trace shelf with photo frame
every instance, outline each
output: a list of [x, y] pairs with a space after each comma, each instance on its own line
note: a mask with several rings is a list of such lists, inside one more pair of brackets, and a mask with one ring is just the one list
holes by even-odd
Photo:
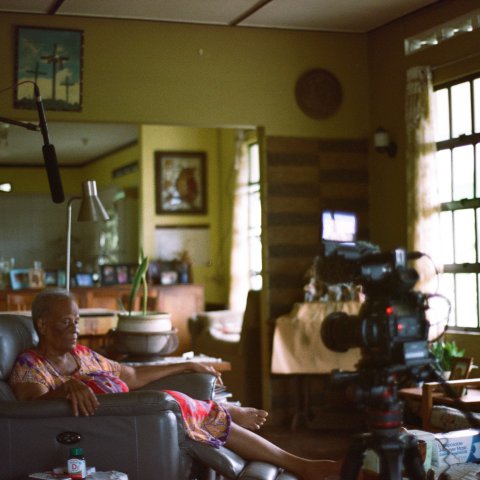
[[[193, 283], [191, 268], [189, 263], [178, 260], [165, 261], [163, 260], [150, 260], [147, 278], [148, 284], [153, 285], [165, 285], [188, 284]], [[137, 264], [106, 264], [101, 266], [101, 286], [130, 285], [133, 279], [137, 266]]]

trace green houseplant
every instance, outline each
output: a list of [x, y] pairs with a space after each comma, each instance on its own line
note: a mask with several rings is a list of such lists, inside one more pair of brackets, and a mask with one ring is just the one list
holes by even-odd
[[[128, 310], [124, 313], [118, 313], [117, 334], [117, 346], [126, 353], [144, 356], [167, 354], [172, 353], [178, 346], [178, 339], [176, 331], [172, 329], [171, 317], [170, 313], [147, 311], [148, 291], [147, 273], [149, 266], [149, 257], [144, 255], [141, 251], [137, 268], [133, 278], [128, 303]], [[140, 289], [142, 289], [141, 310], [134, 311], [137, 296]]]
[[451, 371], [452, 359], [458, 357], [463, 357], [465, 353], [465, 350], [459, 348], [454, 340], [446, 340], [442, 339], [432, 343], [430, 349], [437, 361], [440, 367], [446, 372]]

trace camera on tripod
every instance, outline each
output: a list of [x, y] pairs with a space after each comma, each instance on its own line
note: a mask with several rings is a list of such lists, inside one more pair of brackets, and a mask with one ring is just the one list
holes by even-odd
[[427, 296], [412, 290], [419, 277], [416, 270], [407, 266], [408, 260], [418, 259], [423, 255], [416, 252], [408, 253], [403, 249], [397, 249], [383, 254], [376, 246], [363, 242], [352, 242], [346, 243], [324, 242], [324, 256], [317, 263], [317, 273], [325, 282], [338, 282], [341, 274], [342, 281], [362, 285], [366, 299], [362, 306], [358, 315], [351, 315], [341, 312], [336, 312], [327, 316], [322, 325], [321, 334], [324, 344], [330, 349], [337, 352], [344, 352], [351, 348], [358, 347], [362, 348], [362, 363], [371, 366], [394, 366], [400, 370], [429, 363], [428, 334], [429, 325], [425, 313], [428, 308]]

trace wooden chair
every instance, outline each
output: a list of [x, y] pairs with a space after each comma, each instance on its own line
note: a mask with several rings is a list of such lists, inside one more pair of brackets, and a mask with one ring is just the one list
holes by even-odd
[[[420, 412], [423, 429], [429, 431], [445, 431], [461, 429], [470, 427], [462, 412], [457, 406], [453, 400], [445, 396], [439, 382], [425, 382], [422, 387]], [[469, 408], [480, 409], [480, 390], [473, 389], [461, 398]], [[471, 387], [480, 388], [480, 378], [469, 378], [471, 379], [453, 380], [447, 383], [453, 387]]]

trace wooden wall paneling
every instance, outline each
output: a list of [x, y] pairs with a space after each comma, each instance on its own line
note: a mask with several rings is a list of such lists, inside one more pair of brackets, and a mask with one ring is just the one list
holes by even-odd
[[[267, 288], [270, 347], [276, 318], [291, 311], [294, 303], [303, 301], [303, 288], [307, 281], [305, 275], [315, 256], [319, 254], [321, 241], [320, 218], [322, 210], [327, 209], [354, 211], [359, 219], [359, 239], [368, 240], [368, 146], [366, 140], [328, 140], [276, 137], [266, 137], [266, 164], [265, 171], [266, 195], [265, 200], [267, 240]], [[275, 392], [271, 389], [271, 395], [276, 395], [284, 389], [275, 381]], [[270, 406], [280, 404], [271, 397]]]

